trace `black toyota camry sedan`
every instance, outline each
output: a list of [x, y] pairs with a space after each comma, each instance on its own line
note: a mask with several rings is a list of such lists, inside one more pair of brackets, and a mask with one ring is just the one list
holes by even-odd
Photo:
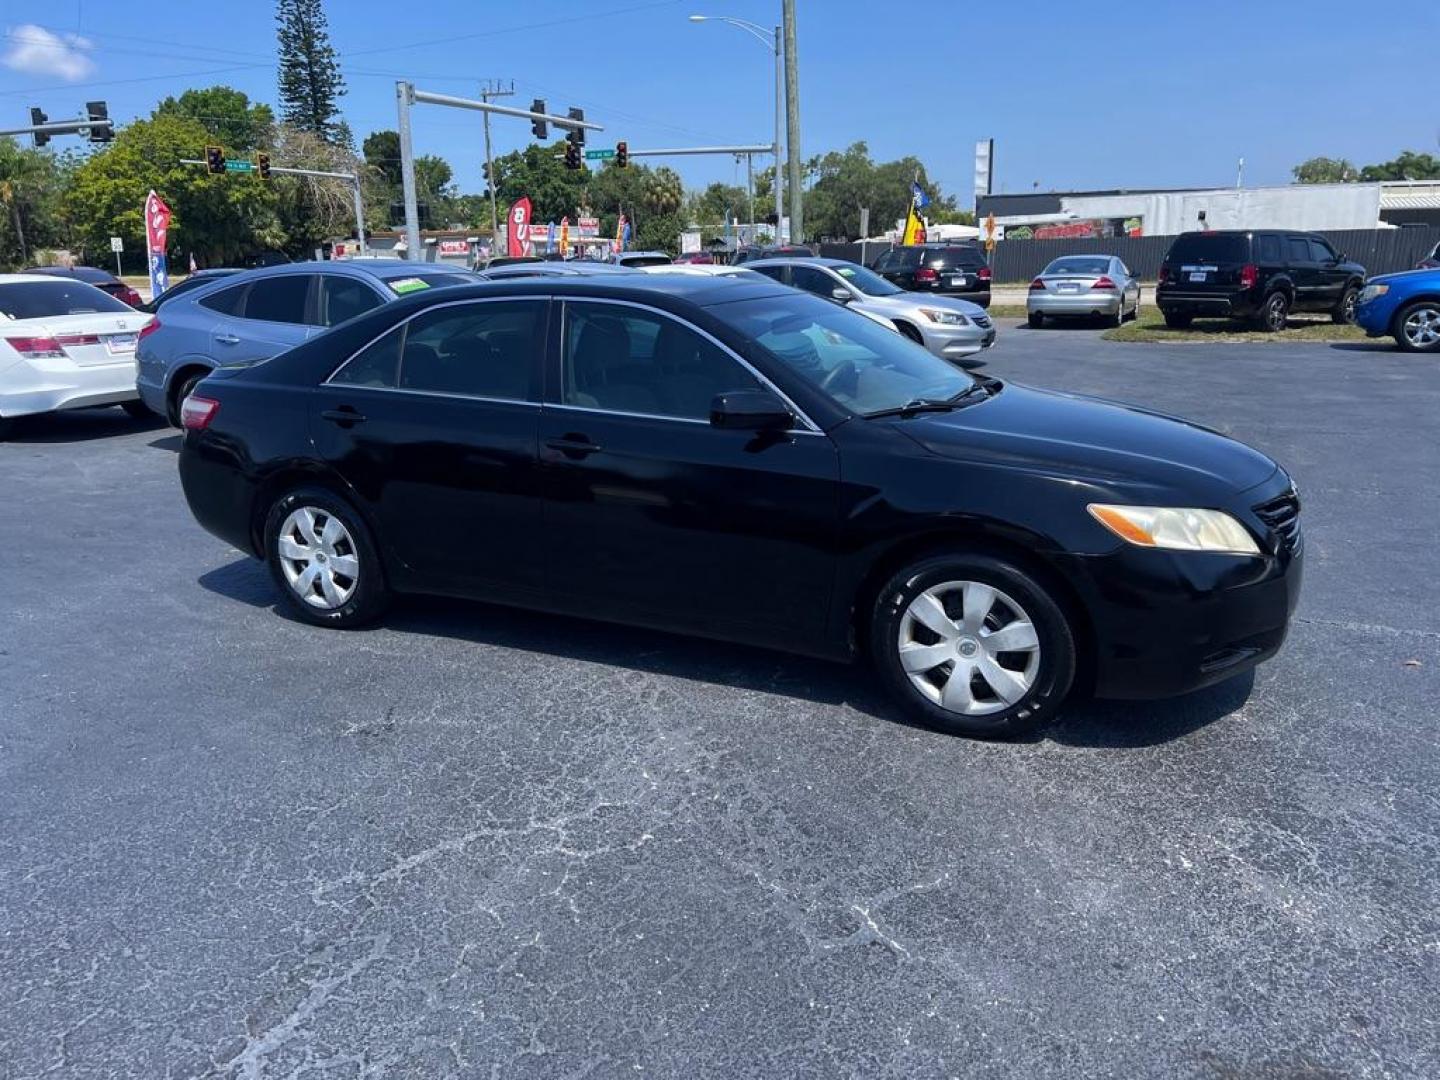
[[609, 278], [541, 278], [425, 291], [373, 310], [261, 365], [213, 373], [184, 403], [181, 478], [192, 512], [206, 529], [269, 564], [279, 591], [302, 619], [345, 628], [376, 618], [396, 592], [446, 594], [721, 638], [841, 660], [867, 656], [893, 696], [927, 724], [970, 736], [1014, 736], [1051, 716], [1074, 687], [1117, 698], [1173, 695], [1229, 677], [1275, 654], [1283, 641], [1302, 577], [1298, 498], [1288, 475], [1266, 456], [1213, 431], [1148, 411], [968, 374], [844, 307], [772, 283], [675, 275], [636, 280]]

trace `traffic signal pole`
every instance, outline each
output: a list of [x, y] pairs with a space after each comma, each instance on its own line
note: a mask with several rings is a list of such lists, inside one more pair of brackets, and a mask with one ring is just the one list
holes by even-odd
[[[356, 222], [357, 245], [362, 255], [366, 249], [366, 237], [364, 223], [364, 210], [360, 178], [356, 173], [276, 166], [272, 165], [268, 168], [271, 174], [301, 176], [342, 180], [347, 182], [351, 187], [353, 206]], [[203, 159], [180, 159], [180, 164], [197, 165], [209, 167], [209, 162]], [[252, 166], [238, 171], [257, 172]]]

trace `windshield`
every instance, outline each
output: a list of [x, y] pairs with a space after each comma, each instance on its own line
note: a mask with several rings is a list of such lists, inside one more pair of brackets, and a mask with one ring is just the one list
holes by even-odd
[[17, 282], [0, 286], [0, 315], [15, 320], [79, 314], [104, 313], [134, 313], [133, 309], [93, 286], [77, 281], [56, 280], [41, 282]]
[[711, 306], [709, 311], [756, 343], [763, 351], [854, 413], [867, 414], [901, 407], [916, 400], [947, 400], [975, 385], [974, 379], [906, 338], [864, 316], [817, 297], [796, 293]]
[[1052, 261], [1043, 273], [1047, 275], [1073, 274], [1078, 275], [1096, 275], [1108, 273], [1109, 267], [1109, 259], [1105, 257], [1064, 257]]
[[885, 296], [897, 294], [903, 291], [876, 273], [859, 265], [846, 263], [834, 266], [833, 270], [848, 282], [851, 286], [868, 295], [875, 296]]

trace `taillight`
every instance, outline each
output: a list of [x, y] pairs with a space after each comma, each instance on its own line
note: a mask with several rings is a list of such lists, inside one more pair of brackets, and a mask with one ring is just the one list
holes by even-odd
[[1242, 286], [1248, 288], [1253, 287], [1258, 283], [1259, 277], [1259, 273], [1258, 266], [1254, 264], [1245, 264], [1240, 271], [1240, 282]]
[[938, 281], [938, 273], [934, 268], [922, 267], [915, 270], [914, 275], [914, 279], [917, 283], [924, 282], [934, 282]]
[[1030, 291], [1043, 290], [1046, 288], [1044, 281], [1040, 278], [1037, 277], [1030, 283], [1029, 287]]
[[1163, 284], [1169, 280], [1170, 271], [1168, 265], [1162, 265], [1159, 271], [1158, 275], [1157, 284]]
[[160, 321], [157, 316], [139, 330], [137, 336], [137, 340], [142, 340], [152, 334], [159, 329], [161, 325]]
[[59, 341], [53, 337], [28, 337], [6, 337], [6, 342], [25, 359], [46, 359], [57, 358], [64, 359], [66, 355]]
[[127, 286], [121, 294], [120, 299], [129, 306], [138, 308], [144, 301], [137, 291]]
[[204, 430], [212, 422], [220, 407], [220, 402], [214, 399], [201, 397], [193, 394], [182, 401], [180, 412], [181, 427], [188, 430]]
[[991, 268], [987, 266], [983, 266], [978, 270], [977, 277], [979, 281], [991, 281], [992, 277], [992, 273]]
[[1117, 287], [1114, 281], [1105, 275], [1101, 275], [1096, 281], [1091, 284], [1091, 290], [1112, 290]]

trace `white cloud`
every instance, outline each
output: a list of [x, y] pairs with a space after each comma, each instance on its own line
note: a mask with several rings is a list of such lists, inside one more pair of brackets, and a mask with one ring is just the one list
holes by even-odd
[[7, 29], [4, 38], [9, 47], [0, 60], [7, 68], [32, 74], [54, 76], [70, 82], [78, 81], [95, 71], [95, 64], [87, 53], [95, 47], [90, 40], [75, 34], [57, 34], [32, 23]]

